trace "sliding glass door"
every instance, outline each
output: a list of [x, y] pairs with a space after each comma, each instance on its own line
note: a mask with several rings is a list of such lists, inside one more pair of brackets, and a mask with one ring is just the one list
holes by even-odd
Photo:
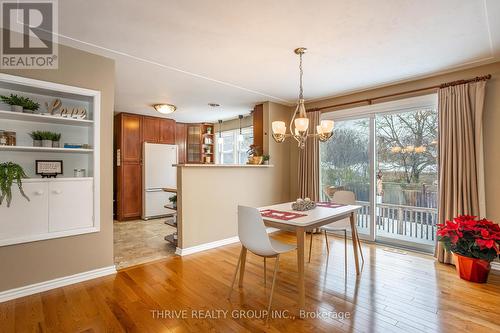
[[370, 178], [370, 118], [364, 117], [364, 118], [344, 120], [336, 122], [333, 137], [328, 141], [324, 143], [320, 143], [320, 179], [321, 199], [324, 201], [332, 201], [335, 191], [346, 190], [354, 192], [356, 197], [357, 203], [363, 207], [357, 215], [358, 230], [361, 235], [370, 235], [370, 189], [371, 185]]
[[357, 215], [357, 225], [361, 238], [426, 251], [432, 251], [435, 241], [437, 217], [437, 180], [437, 108], [433, 99], [427, 98], [417, 106], [406, 107], [387, 103], [387, 108], [382, 104], [376, 108], [367, 107], [345, 112], [325, 114], [322, 117], [335, 120], [334, 136], [328, 141], [320, 144], [320, 187], [322, 200], [332, 200], [335, 192], [341, 190], [347, 190], [355, 193], [357, 204], [362, 206]]
[[425, 108], [417, 110], [376, 115], [376, 122], [376, 235], [377, 239], [384, 241], [426, 250], [434, 246], [437, 220], [437, 188], [438, 180], [437, 149], [437, 112], [435, 108]]

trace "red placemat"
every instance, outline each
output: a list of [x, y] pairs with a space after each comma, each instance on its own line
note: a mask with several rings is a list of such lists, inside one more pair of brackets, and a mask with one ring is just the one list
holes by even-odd
[[334, 208], [338, 208], [347, 205], [342, 204], [338, 204], [330, 202], [320, 202], [316, 203], [316, 206], [319, 207]]
[[268, 209], [266, 210], [260, 211], [261, 215], [264, 217], [282, 220], [286, 221], [301, 217], [307, 216], [307, 214], [303, 214], [292, 212], [280, 211], [276, 210]]

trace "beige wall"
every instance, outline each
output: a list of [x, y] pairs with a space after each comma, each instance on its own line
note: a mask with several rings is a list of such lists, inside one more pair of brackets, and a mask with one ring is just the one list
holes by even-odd
[[179, 247], [186, 248], [232, 237], [237, 235], [237, 208], [238, 204], [256, 207], [289, 201], [290, 197], [289, 179], [290, 175], [290, 154], [289, 143], [278, 144], [268, 135], [271, 122], [277, 119], [290, 119], [290, 108], [275, 103], [267, 102], [264, 105], [264, 152], [270, 154], [272, 167], [234, 167], [212, 166], [180, 167], [178, 175], [180, 242]]
[[8, 246], [0, 247], [0, 291], [74, 274], [107, 266], [113, 265], [112, 186], [112, 160], [113, 152], [112, 148], [114, 89], [114, 61], [110, 59], [60, 45], [59, 50], [59, 70], [0, 70], [4, 73], [64, 84], [101, 91], [101, 185], [101, 231], [96, 233]]
[[[492, 79], [488, 81], [486, 94], [484, 118], [483, 117], [484, 134], [486, 194], [487, 216], [496, 222], [500, 222], [500, 205], [498, 204], [500, 195], [500, 178], [497, 170], [500, 163], [500, 149], [497, 147], [500, 142], [500, 61], [492, 64], [477, 67], [453, 72], [432, 77], [389, 86], [335, 98], [327, 99], [312, 103], [306, 104], [308, 108], [344, 103], [369, 98], [436, 85], [446, 82], [462, 79], [471, 78], [488, 74], [492, 74]], [[298, 158], [298, 154], [291, 154], [291, 164], [296, 166]], [[292, 179], [297, 177], [297, 170], [290, 175]], [[291, 193], [292, 197], [299, 191]]]

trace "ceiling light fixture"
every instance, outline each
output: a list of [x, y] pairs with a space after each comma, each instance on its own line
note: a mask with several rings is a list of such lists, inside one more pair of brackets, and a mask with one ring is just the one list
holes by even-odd
[[220, 107], [220, 104], [216, 103], [209, 103], [207, 104], [211, 107], [215, 107], [213, 108], [217, 107]]
[[241, 121], [243, 117], [243, 115], [239, 115], [238, 117], [239, 121], [239, 129], [238, 142], [242, 143], [244, 139], [242, 133]]
[[222, 120], [218, 120], [219, 126], [219, 136], [217, 141], [218, 141], [219, 148], [221, 151], [223, 146], [222, 129]]
[[173, 113], [178, 108], [174, 105], [170, 104], [155, 104], [153, 106], [156, 111], [160, 113], [165, 114]]
[[295, 54], [299, 55], [299, 79], [300, 84], [299, 87], [299, 95], [296, 108], [289, 125], [289, 134], [285, 133], [287, 129], [284, 121], [276, 121], [272, 122], [273, 137], [276, 142], [281, 143], [285, 141], [286, 137], [292, 136], [298, 143], [298, 147], [302, 150], [305, 146], [305, 144], [308, 137], [318, 137], [321, 142], [325, 142], [332, 136], [333, 132], [334, 122], [331, 120], [321, 120], [320, 125], [316, 126], [317, 134], [309, 134], [309, 120], [307, 117], [303, 95], [303, 79], [302, 56], [306, 53], [307, 49], [303, 47], [301, 47], [294, 50]]

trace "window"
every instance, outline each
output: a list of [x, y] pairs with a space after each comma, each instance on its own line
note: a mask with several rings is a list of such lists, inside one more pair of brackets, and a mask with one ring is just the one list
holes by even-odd
[[242, 138], [238, 141], [240, 132], [239, 129], [224, 131], [221, 133], [222, 141], [222, 146], [219, 142], [219, 135], [217, 132], [216, 159], [216, 163], [223, 164], [246, 164], [248, 159], [247, 155], [247, 151], [253, 142], [253, 128], [252, 126], [241, 129]]

